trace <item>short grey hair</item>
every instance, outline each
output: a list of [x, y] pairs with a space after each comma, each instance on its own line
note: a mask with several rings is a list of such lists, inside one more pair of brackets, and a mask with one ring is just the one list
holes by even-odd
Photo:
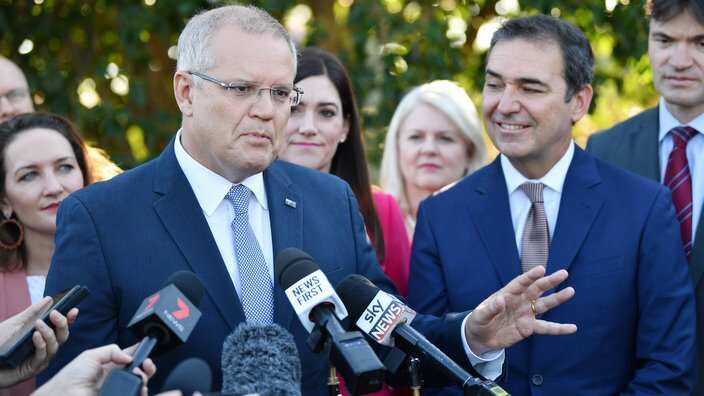
[[295, 44], [288, 32], [278, 21], [265, 11], [255, 6], [230, 5], [208, 10], [195, 15], [190, 19], [181, 33], [178, 40], [177, 71], [194, 71], [205, 72], [215, 66], [215, 59], [210, 50], [210, 42], [213, 35], [222, 27], [226, 25], [234, 25], [246, 33], [260, 35], [267, 33], [286, 40], [291, 50], [292, 55], [295, 59], [297, 54]]
[[393, 114], [385, 140], [380, 172], [380, 183], [383, 190], [394, 196], [404, 212], [410, 208], [405, 196], [405, 182], [401, 173], [398, 148], [398, 142], [401, 125], [408, 115], [420, 104], [426, 104], [437, 110], [446, 116], [458, 127], [461, 137], [471, 150], [465, 175], [468, 175], [485, 165], [487, 158], [487, 150], [483, 135], [483, 131], [477, 109], [465, 90], [454, 82], [447, 80], [435, 80], [412, 89], [401, 101]]

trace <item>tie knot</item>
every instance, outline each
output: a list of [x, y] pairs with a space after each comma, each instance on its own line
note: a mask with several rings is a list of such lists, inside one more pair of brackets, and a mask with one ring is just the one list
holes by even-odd
[[242, 184], [238, 184], [231, 187], [226, 195], [226, 199], [232, 203], [236, 215], [247, 213], [249, 201], [249, 199], [251, 192], [246, 186]]
[[671, 130], [675, 146], [680, 147], [686, 147], [688, 141], [698, 133], [696, 129], [688, 126], [679, 126], [681, 127], [676, 127]]
[[521, 190], [526, 194], [532, 203], [537, 203], [535, 202], [543, 203], [543, 194], [544, 184], [540, 183], [536, 183], [526, 182], [520, 186]]

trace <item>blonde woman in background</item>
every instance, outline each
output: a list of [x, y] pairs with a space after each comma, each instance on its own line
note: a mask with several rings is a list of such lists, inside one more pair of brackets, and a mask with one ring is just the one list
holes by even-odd
[[395, 197], [404, 214], [407, 233], [412, 242], [418, 207], [421, 201], [433, 193], [486, 165], [487, 150], [482, 134], [481, 123], [475, 106], [465, 91], [454, 82], [446, 80], [436, 80], [412, 89], [402, 100], [394, 113], [386, 136], [380, 175], [381, 188]]

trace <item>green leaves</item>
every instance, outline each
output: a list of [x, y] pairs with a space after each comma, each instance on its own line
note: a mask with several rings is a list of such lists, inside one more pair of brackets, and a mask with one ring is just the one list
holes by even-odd
[[[587, 121], [577, 125], [577, 137], [582, 140], [593, 130], [609, 126], [636, 109], [654, 103], [656, 96], [650, 85], [650, 72], [645, 54], [647, 42], [647, 22], [643, 14], [643, 0], [610, 1], [608, 11], [604, 0], [565, 0], [558, 3], [547, 0], [436, 0], [432, 1], [384, 0], [259, 0], [252, 3], [265, 9], [281, 21], [294, 6], [305, 4], [312, 12], [303, 42], [307, 45], [316, 45], [336, 53], [349, 69], [362, 114], [369, 159], [374, 167], [380, 160], [385, 131], [397, 103], [412, 87], [434, 79], [452, 79], [458, 81], [479, 105], [485, 52], [474, 45], [480, 28], [507, 11], [507, 17], [541, 12], [561, 16], [582, 28], [590, 39], [597, 57], [595, 104]], [[123, 0], [86, 2], [75, 0], [0, 0], [0, 53], [15, 61], [26, 73], [35, 96], [43, 101], [37, 108], [64, 114], [76, 122], [88, 140], [105, 149], [122, 167], [129, 168], [158, 154], [179, 127], [180, 115], [173, 99], [172, 80], [175, 61], [168, 55], [187, 19], [197, 12], [225, 2], [198, 0]], [[79, 86], [93, 80], [92, 88], [100, 103], [90, 108], [80, 103]], [[22, 55], [19, 48], [26, 39], [32, 42], [32, 50]], [[114, 66], [119, 70], [117, 75], [107, 71]]]

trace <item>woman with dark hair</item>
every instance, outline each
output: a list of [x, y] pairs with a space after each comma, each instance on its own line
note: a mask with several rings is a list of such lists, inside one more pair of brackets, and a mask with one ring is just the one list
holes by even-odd
[[[16, 116], [0, 125], [0, 321], [19, 313], [32, 304], [42, 300], [44, 285], [53, 252], [57, 210], [60, 203], [67, 195], [91, 182], [84, 143], [70, 122], [59, 116], [45, 113], [29, 113]], [[0, 395], [26, 395], [34, 390], [34, 380], [30, 379], [8, 389], [0, 390]], [[69, 315], [69, 323], [75, 318], [77, 311]]]
[[301, 102], [292, 108], [279, 158], [284, 160], [333, 174], [345, 180], [351, 187], [358, 201], [371, 240], [382, 268], [393, 282], [401, 295], [406, 295], [410, 254], [410, 247], [400, 210], [393, 197], [372, 187], [366, 161], [359, 117], [352, 87], [346, 69], [335, 56], [319, 48], [304, 48], [300, 53], [295, 84], [304, 91]]

